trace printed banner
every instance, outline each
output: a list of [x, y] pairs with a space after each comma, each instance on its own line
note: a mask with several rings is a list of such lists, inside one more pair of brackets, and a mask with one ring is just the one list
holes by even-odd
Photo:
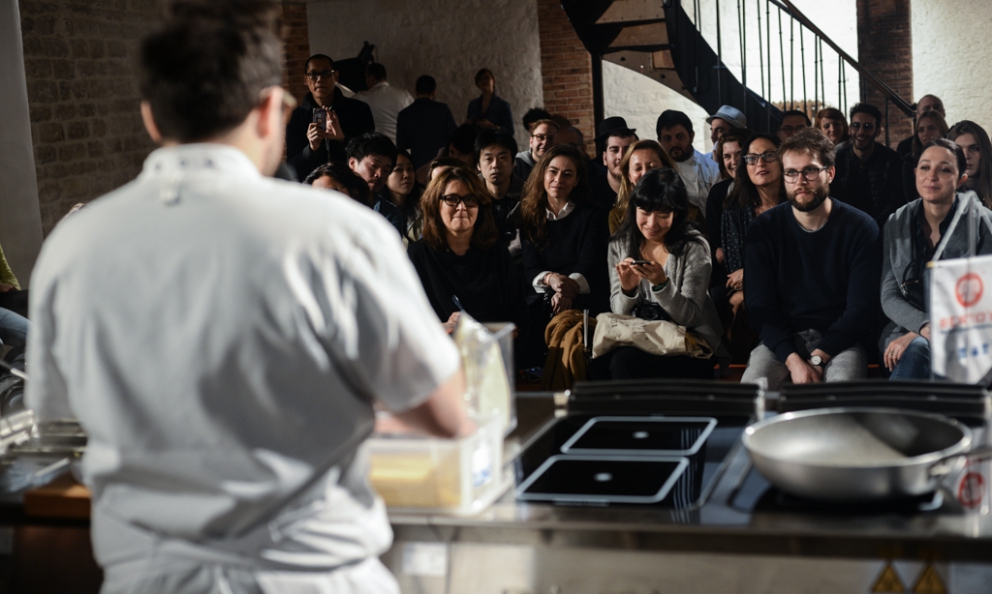
[[988, 385], [992, 375], [992, 280], [992, 255], [932, 262], [931, 267], [931, 296], [930, 309], [931, 323], [932, 368], [935, 376], [944, 377], [954, 382]]

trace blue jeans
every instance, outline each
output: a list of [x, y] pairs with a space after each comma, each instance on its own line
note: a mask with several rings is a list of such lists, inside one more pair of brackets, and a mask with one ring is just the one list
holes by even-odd
[[22, 370], [24, 369], [24, 348], [30, 326], [29, 320], [14, 312], [0, 307], [0, 346], [11, 346], [12, 350], [6, 358], [12, 365]]
[[931, 351], [929, 341], [922, 337], [917, 337], [909, 344], [890, 375], [890, 380], [931, 380]]

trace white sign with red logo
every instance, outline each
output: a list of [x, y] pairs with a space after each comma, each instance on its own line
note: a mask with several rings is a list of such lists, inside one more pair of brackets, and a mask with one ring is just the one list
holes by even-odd
[[992, 369], [992, 256], [937, 261], [932, 263], [930, 316], [931, 324], [932, 365], [934, 374], [961, 383], [987, 383]]

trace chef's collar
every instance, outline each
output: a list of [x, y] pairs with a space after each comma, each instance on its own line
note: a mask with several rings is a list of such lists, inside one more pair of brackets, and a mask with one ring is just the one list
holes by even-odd
[[180, 175], [208, 171], [222, 171], [226, 174], [235, 173], [254, 176], [262, 176], [257, 168], [243, 152], [229, 145], [205, 143], [195, 143], [160, 148], [151, 153], [145, 163], [142, 175]]

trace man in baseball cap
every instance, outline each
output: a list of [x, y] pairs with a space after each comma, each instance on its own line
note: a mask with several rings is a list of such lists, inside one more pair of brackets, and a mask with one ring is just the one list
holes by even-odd
[[[711, 141], [714, 146], [724, 133], [732, 129], [747, 129], [747, 120], [745, 115], [737, 109], [728, 105], [723, 105], [718, 109], [716, 113], [708, 117], [705, 121], [710, 125]], [[712, 157], [712, 151], [709, 155]]]

